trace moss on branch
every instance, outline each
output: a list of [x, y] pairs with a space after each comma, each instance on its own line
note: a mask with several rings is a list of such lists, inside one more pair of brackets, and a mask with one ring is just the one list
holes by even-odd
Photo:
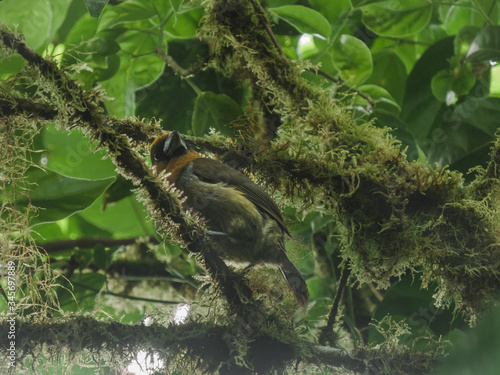
[[[329, 213], [335, 211], [342, 226], [343, 257], [350, 260], [354, 277], [361, 282], [374, 282], [380, 287], [389, 287], [392, 277], [397, 277], [409, 270], [422, 269], [424, 283], [435, 280], [438, 284], [437, 304], [456, 300], [461, 310], [472, 319], [491, 299], [491, 291], [497, 288], [500, 259], [498, 220], [498, 207], [490, 202], [499, 201], [497, 192], [487, 205], [480, 197], [474, 197], [464, 188], [461, 174], [442, 167], [433, 167], [424, 163], [408, 161], [398, 142], [392, 136], [389, 129], [378, 128], [369, 123], [356, 124], [345, 107], [327, 91], [323, 92], [308, 85], [300, 73], [309, 67], [303, 62], [291, 61], [281, 54], [268, 34], [261, 26], [261, 20], [251, 3], [237, 0], [213, 0], [206, 2], [207, 15], [202, 35], [211, 41], [215, 60], [212, 65], [226, 76], [243, 81], [256, 91], [265, 91], [265, 97], [283, 119], [277, 137], [268, 150], [255, 156], [254, 168], [258, 177], [265, 181], [271, 188], [284, 192], [288, 198], [302, 198], [302, 207]], [[488, 175], [496, 179], [496, 162], [488, 168]]]

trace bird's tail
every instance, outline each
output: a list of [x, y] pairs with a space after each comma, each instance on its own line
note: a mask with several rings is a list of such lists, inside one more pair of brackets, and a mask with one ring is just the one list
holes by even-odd
[[301, 307], [305, 307], [307, 304], [309, 298], [309, 294], [306, 282], [305, 281], [298, 270], [288, 258], [283, 251], [283, 256], [280, 263], [279, 269], [283, 277], [292, 291], [298, 303]]

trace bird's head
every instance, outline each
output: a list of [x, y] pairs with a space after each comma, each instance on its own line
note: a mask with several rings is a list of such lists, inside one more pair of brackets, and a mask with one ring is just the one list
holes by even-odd
[[155, 166], [157, 173], [165, 169], [169, 162], [188, 153], [188, 149], [178, 130], [172, 132], [163, 134], [155, 139], [151, 145], [150, 152], [151, 159], [153, 166]]

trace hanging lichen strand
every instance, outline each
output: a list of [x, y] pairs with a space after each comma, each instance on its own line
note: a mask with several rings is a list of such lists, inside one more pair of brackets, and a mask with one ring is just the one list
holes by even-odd
[[434, 167], [418, 162], [409, 162], [399, 144], [391, 135], [388, 129], [377, 128], [368, 123], [356, 125], [347, 110], [333, 98], [330, 92], [322, 92], [309, 86], [301, 76], [306, 63], [289, 60], [279, 53], [255, 12], [261, 11], [253, 1], [214, 1], [205, 1], [207, 15], [202, 35], [209, 40], [215, 57], [213, 66], [225, 75], [244, 80], [252, 87], [265, 91], [269, 102], [282, 117], [277, 139], [268, 150], [257, 155], [256, 169], [268, 185], [283, 192], [297, 204], [297, 194], [302, 200], [302, 208], [318, 210], [327, 213], [335, 212], [342, 226], [343, 256], [349, 260], [354, 274], [360, 282], [374, 282], [380, 287], [389, 287], [391, 277], [399, 276], [408, 270], [422, 269], [424, 285], [430, 281], [438, 282], [437, 304], [446, 303], [455, 298], [461, 310], [472, 319], [477, 312], [489, 299], [490, 292], [496, 285], [500, 254], [497, 244], [499, 231], [490, 206], [482, 200], [467, 199], [461, 174], [439, 167]]

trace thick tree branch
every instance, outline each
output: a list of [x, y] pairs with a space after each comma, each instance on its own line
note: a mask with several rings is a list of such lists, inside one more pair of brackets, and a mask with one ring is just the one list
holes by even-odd
[[[255, 155], [254, 169], [272, 188], [286, 192], [285, 196], [302, 198], [304, 207], [310, 205], [326, 213], [336, 212], [342, 233], [343, 259], [350, 261], [353, 277], [363, 283], [375, 283], [378, 288], [388, 288], [392, 277], [399, 276], [409, 268], [422, 270], [425, 285], [432, 280], [438, 283], [440, 302], [456, 300], [462, 312], [473, 319], [475, 314], [491, 302], [492, 296], [490, 292], [498, 287], [500, 276], [500, 249], [499, 230], [491, 210], [499, 211], [497, 205], [485, 201], [479, 196], [471, 197], [464, 188], [461, 174], [442, 167], [433, 168], [424, 163], [408, 161], [400, 146], [390, 135], [387, 129], [380, 129], [368, 124], [356, 124], [347, 112], [342, 113], [339, 99], [328, 97], [329, 93], [312, 88], [301, 75], [305, 65], [287, 59], [277, 51], [271, 39], [263, 36], [261, 24], [252, 3], [235, 0], [214, 0], [206, 3], [207, 15], [202, 35], [212, 41], [215, 65], [220, 72], [236, 80], [243, 79], [257, 90], [264, 87], [273, 106], [283, 119], [279, 138], [265, 155]], [[496, 176], [496, 169], [491, 165], [487, 174]]]
[[[98, 364], [100, 359], [112, 355], [113, 362], [127, 365], [127, 361], [141, 350], [158, 355], [171, 371], [180, 358], [188, 359], [195, 363], [197, 358], [201, 361], [199, 370], [210, 373], [222, 363], [230, 362], [233, 346], [231, 339], [234, 333], [231, 326], [218, 325], [190, 322], [184, 324], [166, 326], [155, 324], [150, 326], [140, 325], [127, 325], [115, 322], [105, 322], [86, 317], [60, 319], [56, 321], [34, 322], [18, 321], [16, 327], [16, 353], [20, 362], [36, 353], [40, 353], [42, 346], [49, 357], [43, 360], [57, 360], [62, 353], [71, 356], [85, 351]], [[246, 349], [251, 359], [250, 364], [255, 368], [261, 369], [263, 373], [268, 373], [285, 365], [298, 361], [306, 364], [327, 365], [333, 368], [342, 368], [354, 372], [369, 374], [377, 374], [381, 364], [380, 358], [372, 356], [369, 360], [359, 360], [346, 350], [314, 345], [308, 342], [298, 340], [288, 343], [276, 341], [275, 338], [261, 334], [251, 342]], [[9, 348], [8, 334], [10, 327], [9, 322], [3, 321], [0, 325], [0, 340], [2, 347]], [[234, 365], [230, 367], [242, 374], [251, 373], [247, 368]], [[429, 363], [424, 361], [420, 364], [423, 367]], [[49, 353], [57, 353], [52, 359]], [[7, 357], [5, 349], [1, 356]]]

